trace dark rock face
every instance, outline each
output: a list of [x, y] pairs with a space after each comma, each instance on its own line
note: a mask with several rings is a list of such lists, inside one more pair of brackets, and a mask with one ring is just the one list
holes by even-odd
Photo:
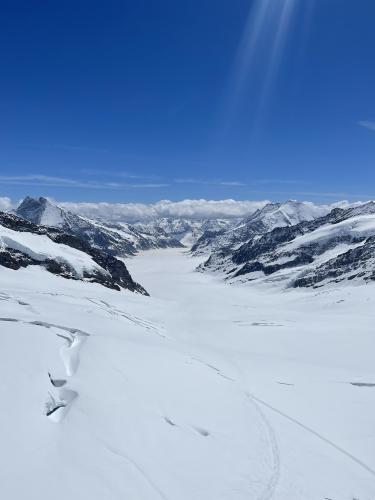
[[0, 251], [0, 265], [11, 269], [16, 270], [26, 267], [33, 264], [39, 264], [39, 263], [27, 255], [19, 251], [14, 250], [9, 248]]
[[247, 263], [238, 271], [235, 273], [234, 277], [236, 277], [253, 272], [261, 271], [267, 276], [272, 274], [283, 269], [291, 268], [302, 265], [312, 263], [314, 259], [308, 254], [301, 253], [299, 256], [292, 260], [286, 262], [282, 264], [265, 265], [258, 261]]
[[67, 279], [77, 279], [76, 274], [68, 264], [63, 262], [59, 262], [51, 259], [46, 259], [46, 260], [42, 262], [43, 267], [49, 272], [58, 275]]
[[254, 239], [243, 245], [237, 250], [233, 252], [232, 259], [234, 263], [239, 264], [245, 263], [247, 261], [255, 259], [266, 253], [272, 252], [274, 250], [281, 244], [291, 240], [300, 235], [304, 234], [300, 227], [294, 226], [289, 227], [277, 228], [270, 232], [263, 235], [258, 239]]
[[[86, 272], [84, 276], [85, 280], [98, 283], [109, 288], [117, 290], [123, 288], [146, 295], [148, 295], [144, 288], [133, 280], [124, 263], [111, 255], [107, 254], [99, 249], [93, 248], [86, 242], [70, 234], [67, 234], [55, 228], [40, 226], [12, 214], [0, 212], [0, 225], [19, 232], [28, 232], [46, 236], [56, 243], [66, 245], [83, 252], [87, 254], [103, 269], [104, 273], [94, 270], [90, 273]], [[74, 270], [67, 263], [63, 263], [50, 259], [39, 261], [32, 259], [24, 253], [8, 248], [0, 252], [0, 265], [13, 269], [17, 269], [31, 265], [42, 265], [48, 271], [66, 278], [73, 279], [79, 279]]]
[[23, 232], [31, 232], [35, 234], [46, 234], [47, 228], [37, 226], [37, 225], [30, 222], [10, 213], [0, 212], [0, 225], [13, 230]]

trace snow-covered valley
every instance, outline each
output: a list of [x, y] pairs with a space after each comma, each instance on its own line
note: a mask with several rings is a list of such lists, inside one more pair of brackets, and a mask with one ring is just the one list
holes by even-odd
[[262, 284], [229, 286], [216, 277], [194, 271], [203, 258], [193, 258], [183, 249], [147, 251], [125, 262], [133, 277], [149, 291], [151, 298], [124, 290], [118, 292], [93, 283], [67, 280], [35, 265], [16, 271], [1, 267], [0, 313], [2, 430], [0, 498], [20, 500], [68, 499], [149, 500], [255, 500], [372, 499], [375, 495], [375, 436], [373, 430], [375, 411], [375, 373], [373, 360], [374, 284], [341, 284], [320, 289], [288, 289]]
[[164, 1], [48, 2], [1, 2], [1, 21], [0, 282], [0, 500], [375, 500], [375, 1], [311, 0]]

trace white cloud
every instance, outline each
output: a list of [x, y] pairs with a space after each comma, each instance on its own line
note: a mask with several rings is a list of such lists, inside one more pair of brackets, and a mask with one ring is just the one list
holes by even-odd
[[[98, 203], [84, 202], [56, 202], [60, 205], [74, 212], [90, 218], [96, 218], [113, 221], [125, 221], [132, 222], [164, 217], [179, 218], [206, 219], [223, 218], [241, 218], [249, 215], [270, 202], [266, 200], [252, 201], [248, 200], [240, 201], [231, 199], [219, 200], [191, 199], [177, 201], [163, 200], [150, 204], [138, 203], [114, 203], [102, 202]], [[9, 197], [0, 197], [0, 211], [7, 211], [17, 206], [19, 202], [15, 203]], [[329, 210], [330, 208], [339, 207], [343, 208], [363, 203], [359, 202], [340, 201], [335, 203], [324, 205], [318, 205], [323, 209]]]
[[228, 218], [243, 217], [249, 215], [257, 209], [262, 207], [269, 201], [238, 201], [230, 199], [224, 200], [205, 200], [205, 199], [193, 200], [187, 199], [182, 201], [174, 202], [165, 199], [153, 204], [131, 203], [124, 204], [120, 203], [75, 203], [65, 202], [59, 204], [74, 212], [90, 217], [107, 219], [112, 220], [135, 221], [163, 217], [202, 218]]
[[375, 122], [373, 121], [359, 121], [358, 124], [359, 125], [370, 130], [375, 132]]
[[10, 210], [13, 206], [13, 204], [10, 198], [6, 197], [0, 197], [0, 211], [6, 211]]
[[[112, 190], [131, 189], [154, 189], [170, 187], [173, 183], [178, 184], [196, 184], [217, 186], [230, 187], [239, 187], [247, 185], [237, 180], [224, 181], [219, 179], [215, 180], [193, 179], [189, 178], [177, 179], [170, 181], [165, 181], [156, 176], [138, 175], [126, 172], [116, 173], [117, 180], [110, 181], [99, 179], [91, 179], [86, 181], [63, 177], [51, 176], [41, 174], [19, 175], [14, 176], [10, 175], [0, 175], [0, 185], [17, 185], [30, 186], [53, 187], [63, 187], [87, 189]], [[105, 170], [84, 169], [80, 172], [88, 175], [105, 175]], [[127, 183], [121, 180], [127, 180]], [[109, 171], [107, 174], [112, 175]]]
[[246, 186], [246, 184], [238, 181], [221, 181], [217, 184], [223, 186], [231, 186], [235, 187]]
[[253, 180], [253, 183], [257, 185], [267, 185], [272, 184], [279, 185], [277, 184], [286, 185], [302, 185], [309, 184], [311, 183], [307, 181], [303, 181], [295, 179], [255, 179], [257, 180]]
[[[68, 202], [58, 203], [62, 206], [74, 212], [90, 218], [96, 218], [114, 221], [123, 221], [132, 222], [164, 217], [179, 218], [205, 219], [226, 218], [242, 218], [248, 216], [256, 210], [266, 205], [269, 201], [265, 200], [253, 201], [248, 200], [240, 201], [229, 199], [222, 200], [188, 199], [176, 202], [167, 200], [162, 200], [152, 204], [134, 203], [109, 203], [105, 202], [97, 203], [88, 203], [82, 202], [78, 203]], [[324, 211], [328, 212], [332, 208], [339, 207], [343, 208], [363, 203], [363, 202], [340, 201], [330, 204], [316, 205], [311, 202], [304, 202], [314, 206], [319, 207]]]
[[67, 178], [33, 174], [34, 175], [11, 176], [0, 176], [0, 184], [13, 185], [38, 186], [55, 187], [83, 188], [86, 189], [108, 189], [113, 190], [124, 189], [157, 188], [168, 187], [170, 184], [160, 183], [126, 183], [116, 182], [84, 181]]
[[79, 171], [83, 174], [93, 176], [103, 176], [108, 177], [108, 176], [116, 178], [129, 179], [135, 180], [160, 181], [161, 177], [156, 175], [141, 175], [135, 174], [131, 172], [125, 171], [112, 171], [107, 169], [89, 168], [84, 168]]
[[215, 179], [209, 180], [190, 178], [178, 178], [173, 181], [177, 184], [199, 184], [203, 185], [224, 186], [234, 186], [232, 187], [241, 186], [245, 186], [247, 185], [242, 182], [238, 181], [226, 181]]

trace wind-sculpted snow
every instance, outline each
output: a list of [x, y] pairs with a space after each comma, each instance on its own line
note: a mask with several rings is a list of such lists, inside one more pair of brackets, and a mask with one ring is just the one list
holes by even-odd
[[0, 266], [0, 378], [2, 445], [0, 451], [0, 496], [14, 500], [68, 499], [155, 500], [264, 500], [372, 498], [375, 494], [373, 422], [374, 418], [373, 321], [374, 286], [317, 290], [290, 289], [287, 294], [270, 287], [229, 287], [211, 276], [193, 271], [199, 262], [180, 250], [147, 251], [129, 262], [132, 273], [138, 275], [152, 294], [151, 298], [82, 281], [64, 280], [33, 265], [16, 271]]

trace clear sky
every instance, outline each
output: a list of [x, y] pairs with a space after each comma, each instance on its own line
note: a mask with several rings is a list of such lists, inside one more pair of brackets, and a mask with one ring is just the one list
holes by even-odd
[[316, 201], [375, 198], [375, 0], [105, 0], [48, 2], [32, 0], [3, 0], [1, 4], [0, 29], [0, 195], [17, 198], [26, 194], [51, 196], [59, 200], [86, 201], [150, 201], [188, 198], [282, 199], [291, 197]]

